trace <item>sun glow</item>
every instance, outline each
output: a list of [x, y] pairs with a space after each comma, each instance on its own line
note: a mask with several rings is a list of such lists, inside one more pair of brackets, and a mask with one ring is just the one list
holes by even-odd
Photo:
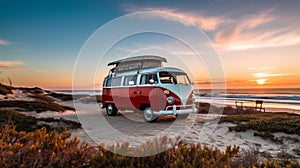
[[258, 79], [256, 80], [257, 84], [261, 85], [265, 84], [267, 80], [265, 79]]

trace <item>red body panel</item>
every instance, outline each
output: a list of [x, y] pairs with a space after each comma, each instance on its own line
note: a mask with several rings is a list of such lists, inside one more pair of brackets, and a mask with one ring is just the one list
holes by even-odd
[[[154, 111], [165, 110], [167, 106], [178, 105], [182, 105], [181, 99], [175, 94], [170, 91], [166, 92], [163, 92], [168, 89], [156, 86], [137, 86], [135, 87], [129, 87], [107, 88], [103, 88], [102, 100], [102, 104], [104, 108], [106, 107], [107, 103], [114, 103], [117, 108], [121, 109], [140, 110], [142, 105], [150, 105], [151, 107]], [[172, 95], [175, 99], [175, 103], [171, 105], [167, 103], [167, 97], [168, 97]], [[188, 99], [186, 103], [186, 105], [190, 105], [193, 103], [192, 98], [192, 94], [190, 94]]]

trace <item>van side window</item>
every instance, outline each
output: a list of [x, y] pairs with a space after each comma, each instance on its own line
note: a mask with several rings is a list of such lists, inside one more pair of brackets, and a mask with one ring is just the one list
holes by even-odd
[[123, 85], [125, 86], [136, 85], [137, 75], [133, 75], [135, 76], [127, 76], [124, 78], [124, 82]]
[[161, 83], [164, 84], [177, 84], [176, 76], [168, 72], [162, 71], [164, 72], [159, 72], [160, 80]]
[[[141, 76], [140, 84], [150, 84], [157, 83], [158, 83], [158, 79], [156, 74], [145, 74]], [[153, 83], [151, 81], [152, 78], [153, 82]]]
[[112, 78], [111, 82], [111, 86], [121, 86], [121, 83], [122, 77], [115, 77], [113, 78]]
[[104, 81], [103, 82], [103, 87], [105, 87], [108, 79], [108, 77], [105, 77]]
[[106, 81], [106, 85], [107, 87], [111, 86], [111, 84], [112, 78], [108, 77]]
[[121, 86], [121, 83], [122, 77], [112, 77], [114, 78], [109, 77], [105, 79], [105, 86], [109, 87], [112, 86]]

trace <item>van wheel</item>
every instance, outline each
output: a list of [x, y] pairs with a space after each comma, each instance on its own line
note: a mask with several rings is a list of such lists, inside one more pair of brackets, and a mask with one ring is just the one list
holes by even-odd
[[153, 113], [152, 109], [149, 107], [147, 107], [144, 111], [143, 115], [144, 113], [144, 120], [147, 122], [153, 122], [157, 121], [158, 117], [155, 115]]
[[175, 115], [177, 119], [185, 119], [190, 115], [188, 114], [177, 114]]
[[110, 116], [115, 116], [116, 115], [118, 110], [115, 106], [114, 104], [108, 104], [106, 108], [107, 115]]

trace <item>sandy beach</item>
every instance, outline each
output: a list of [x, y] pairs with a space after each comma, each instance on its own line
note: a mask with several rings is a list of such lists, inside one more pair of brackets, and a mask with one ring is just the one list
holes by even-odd
[[[300, 148], [300, 137], [299, 135], [287, 134], [282, 132], [273, 134], [277, 137], [283, 139], [283, 143], [279, 144], [262, 138], [258, 136], [254, 136], [254, 130], [249, 130], [242, 132], [229, 131], [229, 127], [236, 126], [232, 123], [216, 123], [219, 119], [220, 115], [210, 114], [190, 114], [188, 118], [184, 120], [178, 120], [173, 116], [160, 116], [157, 123], [145, 123], [141, 114], [130, 112], [132, 111], [123, 111], [113, 118], [106, 115], [105, 110], [97, 109], [99, 110], [89, 110], [89, 112], [79, 110], [75, 112], [61, 113], [50, 113], [57, 117], [62, 117], [67, 119], [76, 120], [81, 114], [81, 117], [83, 129], [76, 130], [72, 130], [72, 136], [77, 136], [80, 140], [88, 142], [95, 145], [103, 144], [110, 145], [125, 142], [129, 142], [132, 147], [135, 147], [140, 145], [148, 140], [152, 140], [166, 135], [175, 139], [178, 136], [182, 137], [183, 141], [188, 144], [195, 144], [199, 143], [213, 148], [217, 147], [218, 149], [225, 150], [227, 146], [232, 145], [230, 146], [238, 145], [242, 150], [249, 151], [255, 151], [259, 153], [259, 159], [263, 160], [267, 160], [271, 157], [276, 158], [277, 154], [284, 151], [294, 157], [295, 159], [300, 160], [300, 156], [296, 154], [294, 150]], [[87, 109], [98, 106], [92, 103], [87, 104], [78, 102], [79, 104]], [[269, 112], [282, 112], [287, 109], [265, 109]], [[115, 132], [121, 134], [120, 137], [107, 137]], [[60, 102], [65, 105], [72, 105], [74, 102]], [[97, 118], [104, 120], [101, 122], [97, 122]], [[107, 128], [112, 129], [112, 132], [105, 130]], [[286, 111], [290, 113], [294, 111]]]

